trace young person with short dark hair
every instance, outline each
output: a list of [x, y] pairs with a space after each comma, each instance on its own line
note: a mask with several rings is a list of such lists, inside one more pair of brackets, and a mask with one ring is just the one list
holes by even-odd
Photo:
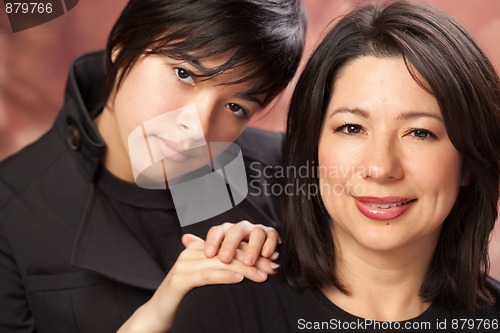
[[[296, 72], [304, 45], [305, 16], [299, 0], [130, 0], [110, 33], [106, 51], [85, 55], [75, 60], [70, 71], [64, 105], [52, 129], [35, 143], [0, 163], [0, 331], [5, 332], [139, 332], [168, 332], [175, 309], [183, 295], [193, 287], [215, 283], [238, 283], [245, 277], [263, 282], [273, 270], [273, 252], [279, 237], [273, 228], [280, 224], [272, 197], [249, 195], [235, 207], [191, 226], [181, 228], [170, 186], [173, 174], [181, 178], [202, 167], [191, 148], [207, 149], [209, 142], [237, 142], [245, 165], [256, 161], [263, 166], [276, 164], [281, 152], [281, 135], [257, 129], [244, 129], [249, 120], [276, 97], [288, 84]], [[143, 129], [146, 152], [159, 154], [165, 177], [158, 185], [168, 188], [162, 191], [137, 187], [143, 169], [134, 169], [130, 139], [135, 129]], [[190, 109], [189, 118], [178, 117], [166, 126], [157, 119]], [[176, 260], [182, 249], [181, 235], [188, 232], [204, 237], [210, 229], [206, 245], [194, 236], [184, 236], [183, 243], [188, 246]], [[234, 224], [223, 222], [252, 221]], [[209, 158], [219, 157], [212, 151]]]

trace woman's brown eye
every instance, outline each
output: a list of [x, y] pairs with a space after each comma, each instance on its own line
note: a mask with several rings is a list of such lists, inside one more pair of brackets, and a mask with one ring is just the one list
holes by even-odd
[[361, 133], [363, 129], [362, 126], [355, 124], [345, 124], [343, 125], [338, 127], [333, 131], [337, 133], [352, 134], [356, 134]]

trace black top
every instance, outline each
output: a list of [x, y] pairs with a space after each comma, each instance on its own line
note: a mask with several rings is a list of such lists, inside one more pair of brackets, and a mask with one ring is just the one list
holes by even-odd
[[104, 144], [92, 121], [96, 113], [89, 110], [99, 110], [101, 87], [105, 74], [104, 57], [101, 51], [76, 59], [70, 70], [63, 107], [57, 118], [53, 128], [36, 142], [0, 163], [0, 332], [5, 333], [59, 333], [113, 333], [141, 305], [149, 299], [163, 280], [182, 247], [180, 240], [182, 232], [191, 232], [203, 237], [210, 226], [247, 219], [252, 222], [275, 226], [278, 218], [272, 197], [265, 195], [261, 185], [272, 180], [263, 178], [262, 169], [278, 165], [282, 139], [282, 135], [252, 128], [246, 129], [236, 143], [240, 146], [249, 180], [254, 182], [249, 189], [252, 193], [236, 207], [220, 215], [181, 229], [177, 220], [168, 191], [143, 189], [115, 178], [103, 168], [100, 162]]
[[402, 322], [373, 322], [350, 314], [336, 306], [320, 291], [316, 289], [301, 291], [294, 290], [278, 278], [271, 277], [267, 282], [260, 284], [246, 280], [237, 285], [203, 287], [194, 289], [184, 299], [177, 313], [171, 333], [259, 333], [320, 332], [375, 332], [379, 333], [402, 332], [468, 332], [468, 326], [475, 328], [469, 332], [483, 332], [496, 333], [500, 331], [500, 283], [488, 278], [488, 286], [497, 300], [496, 304], [479, 310], [475, 319], [471, 314], [454, 312], [436, 305], [431, 305], [423, 314], [411, 320]]
[[109, 172], [106, 168], [103, 167], [98, 170], [96, 181], [97, 189], [102, 192], [103, 196], [123, 222], [136, 237], [141, 244], [162, 268], [167, 272], [175, 261], [178, 255], [179, 246], [178, 242], [167, 241], [174, 236], [180, 237], [181, 233], [181, 229], [175, 209], [174, 203], [169, 190], [150, 190], [138, 188], [135, 184], [126, 182], [117, 178]]

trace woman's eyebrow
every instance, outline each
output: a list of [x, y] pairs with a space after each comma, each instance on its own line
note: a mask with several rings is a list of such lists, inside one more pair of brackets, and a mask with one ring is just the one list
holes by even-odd
[[[444, 122], [442, 116], [432, 113], [420, 111], [409, 111], [407, 112], [401, 112], [396, 119], [399, 120], [406, 120], [422, 118], [424, 117], [433, 118], [442, 122]], [[366, 111], [360, 108], [356, 108], [340, 107], [332, 112], [329, 117], [330, 118], [339, 113], [347, 113], [355, 115], [366, 119], [370, 118], [370, 114]]]
[[346, 113], [355, 115], [366, 119], [370, 118], [370, 116], [368, 112], [362, 109], [358, 108], [340, 107], [333, 111], [328, 118], [330, 118], [337, 114], [342, 113]]
[[426, 117], [433, 118], [439, 120], [439, 121], [444, 122], [444, 121], [441, 115], [437, 115], [433, 113], [418, 111], [410, 111], [408, 112], [401, 112], [399, 116], [398, 115], [397, 120], [403, 120], [416, 119]]

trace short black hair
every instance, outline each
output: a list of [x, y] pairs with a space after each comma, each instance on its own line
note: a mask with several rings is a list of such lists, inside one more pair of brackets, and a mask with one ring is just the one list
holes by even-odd
[[108, 73], [103, 95], [104, 101], [108, 100], [114, 88], [119, 88], [124, 78], [142, 54], [163, 54], [173, 58], [188, 61], [194, 63], [205, 58], [230, 53], [231, 57], [223, 65], [205, 71], [202, 76], [209, 78], [232, 68], [238, 68], [242, 70], [241, 78], [229, 84], [252, 80], [257, 84], [247, 94], [262, 94], [266, 96], [263, 104], [266, 105], [284, 89], [293, 77], [297, 69], [303, 51], [306, 21], [303, 7], [299, 0], [130, 0], [124, 9], [111, 31], [107, 44], [107, 61]]
[[[304, 69], [293, 95], [287, 121], [287, 132], [283, 162], [287, 167], [318, 166], [318, 143], [328, 104], [333, 94], [334, 82], [340, 70], [349, 62], [366, 55], [381, 57], [402, 57], [414, 79], [437, 99], [450, 140], [463, 158], [463, 172], [468, 179], [468, 184], [462, 187], [451, 211], [444, 222], [431, 265], [420, 292], [424, 299], [455, 309], [473, 310], [482, 303], [492, 303], [492, 298], [483, 283], [489, 270], [488, 244], [498, 213], [497, 203], [499, 198], [500, 88], [499, 78], [493, 67], [471, 36], [450, 16], [434, 8], [403, 1], [396, 1], [384, 6], [370, 5], [354, 11], [339, 21], [323, 40]], [[303, 195], [285, 196], [285, 230], [282, 273], [290, 284], [299, 287], [333, 285], [347, 293], [335, 273], [335, 256], [329, 216], [319, 195], [309, 199]], [[316, 172], [311, 172], [312, 177], [289, 180], [285, 183], [304, 187], [319, 186]], [[424, 78], [428, 85], [419, 82], [412, 68]]]

